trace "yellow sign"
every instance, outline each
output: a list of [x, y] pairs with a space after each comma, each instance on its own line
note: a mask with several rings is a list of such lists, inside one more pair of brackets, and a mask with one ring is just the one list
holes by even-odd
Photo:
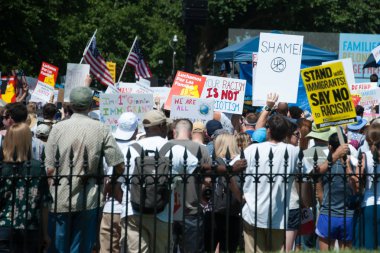
[[321, 128], [340, 125], [349, 124], [356, 122], [356, 113], [355, 108], [346, 79], [342, 62], [337, 62], [330, 64], [308, 68], [301, 70], [301, 74], [314, 120], [317, 128]]
[[114, 82], [116, 81], [116, 63], [112, 62], [106, 62], [107, 67], [109, 71]]

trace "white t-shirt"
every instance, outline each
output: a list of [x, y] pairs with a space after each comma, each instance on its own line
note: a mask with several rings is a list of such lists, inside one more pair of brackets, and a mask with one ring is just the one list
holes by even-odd
[[[121, 214], [123, 205], [119, 202], [117, 200], [113, 200], [113, 198], [109, 198], [105, 203], [103, 210], [104, 213], [112, 213], [112, 202], [113, 204], [113, 213], [117, 214]], [[127, 163], [126, 156], [129, 146], [133, 144], [136, 141], [123, 141], [116, 139], [116, 141], [119, 147], [123, 154], [123, 156], [125, 160], [125, 164]], [[104, 159], [103, 165], [104, 169], [104, 174], [110, 176], [113, 174], [113, 167], [108, 167], [107, 164]], [[122, 184], [123, 195], [124, 197], [127, 193], [126, 187], [125, 184]]]
[[[245, 181], [243, 188], [244, 195], [246, 202], [242, 211], [242, 216], [245, 221], [251, 225], [263, 228], [270, 228], [270, 224], [273, 229], [284, 229], [285, 221], [285, 216], [284, 209], [288, 218], [288, 212], [291, 189], [295, 177], [289, 177], [287, 187], [285, 193], [285, 184], [282, 176], [277, 176], [273, 178], [273, 183], [269, 183], [268, 177], [270, 173], [269, 153], [271, 149], [273, 154], [272, 167], [272, 174], [285, 174], [285, 150], [288, 150], [288, 157], [286, 169], [287, 173], [296, 173], [299, 150], [299, 148], [292, 145], [281, 142], [276, 144], [269, 142], [254, 144], [245, 149], [244, 153], [248, 164]], [[255, 194], [256, 191], [255, 186], [254, 176], [256, 172], [256, 159], [254, 158], [258, 150], [259, 158], [258, 174], [267, 174], [260, 177], [260, 182], [257, 186], [257, 200]], [[271, 207], [272, 212], [270, 218], [270, 200], [272, 200]], [[255, 224], [255, 215], [257, 215], [257, 224]], [[257, 201], [257, 210], [255, 210], [255, 204]], [[272, 191], [270, 198], [270, 190]], [[308, 174], [308, 171], [303, 172]], [[286, 204], [285, 202], [286, 195]]]
[[[184, 161], [183, 157], [185, 152], [185, 147], [178, 145], [172, 147], [173, 160], [172, 158], [173, 170], [172, 174], [184, 174]], [[158, 149], [159, 151], [168, 141], [164, 138], [157, 136], [152, 137], [148, 137], [136, 142], [144, 148], [142, 149], [154, 150]], [[130, 200], [131, 198], [128, 190], [128, 203], [126, 203], [126, 198], [127, 194], [124, 194], [123, 199], [123, 206], [122, 210], [121, 219], [127, 215], [135, 215], [139, 213], [133, 209]], [[186, 169], [186, 173], [190, 174], [194, 171], [197, 166], [198, 162], [197, 158], [187, 151]], [[169, 203], [161, 213], [157, 214], [157, 218], [164, 222], [169, 222]], [[135, 166], [134, 162], [135, 158], [139, 156], [138, 152], [133, 148], [131, 148], [131, 161], [129, 171], [129, 175], [132, 175]], [[174, 195], [173, 190], [170, 202], [172, 206], [171, 205], [170, 223], [173, 219]], [[168, 158], [170, 151], [166, 155]], [[127, 174], [126, 170], [124, 174]]]
[[365, 153], [366, 157], [366, 163], [365, 172], [369, 174], [366, 178], [366, 182], [364, 196], [362, 207], [369, 206], [371, 206], [375, 204], [375, 196], [374, 191], [376, 190], [377, 196], [376, 194], [377, 199], [376, 201], [377, 205], [380, 205], [380, 182], [378, 182], [375, 189], [374, 179], [373, 174], [378, 173], [380, 173], [380, 164], [378, 163], [376, 168], [376, 172], [374, 169], [374, 165], [373, 156], [371, 152], [372, 151], [369, 151]]

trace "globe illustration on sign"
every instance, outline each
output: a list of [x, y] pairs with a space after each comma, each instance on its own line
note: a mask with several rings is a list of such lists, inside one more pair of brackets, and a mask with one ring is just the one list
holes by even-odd
[[210, 109], [208, 105], [206, 104], [202, 104], [201, 106], [200, 104], [199, 110], [202, 115], [206, 115], [208, 114]]

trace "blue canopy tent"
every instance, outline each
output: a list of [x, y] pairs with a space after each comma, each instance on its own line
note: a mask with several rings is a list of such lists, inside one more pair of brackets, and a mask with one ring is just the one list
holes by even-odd
[[[240, 78], [247, 80], [246, 96], [246, 100], [250, 100], [252, 95], [252, 53], [258, 51], [259, 43], [259, 35], [214, 52], [214, 62], [223, 62], [227, 61], [235, 63], [240, 63]], [[322, 62], [334, 60], [338, 59], [338, 54], [324, 50], [304, 42], [303, 47], [301, 64], [301, 68], [306, 68], [308, 67], [320, 65]], [[310, 110], [309, 106], [307, 101], [306, 94], [301, 77], [300, 79], [298, 93], [297, 105], [301, 107], [305, 110]], [[242, 64], [247, 63], [249, 64]]]

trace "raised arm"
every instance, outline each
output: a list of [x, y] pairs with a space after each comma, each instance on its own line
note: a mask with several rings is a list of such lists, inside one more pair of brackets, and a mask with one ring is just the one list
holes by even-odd
[[256, 124], [256, 129], [262, 128], [265, 127], [267, 121], [272, 109], [278, 100], [278, 94], [274, 93], [269, 93], [267, 96], [267, 98], [266, 105], [262, 111], [258, 120]]

